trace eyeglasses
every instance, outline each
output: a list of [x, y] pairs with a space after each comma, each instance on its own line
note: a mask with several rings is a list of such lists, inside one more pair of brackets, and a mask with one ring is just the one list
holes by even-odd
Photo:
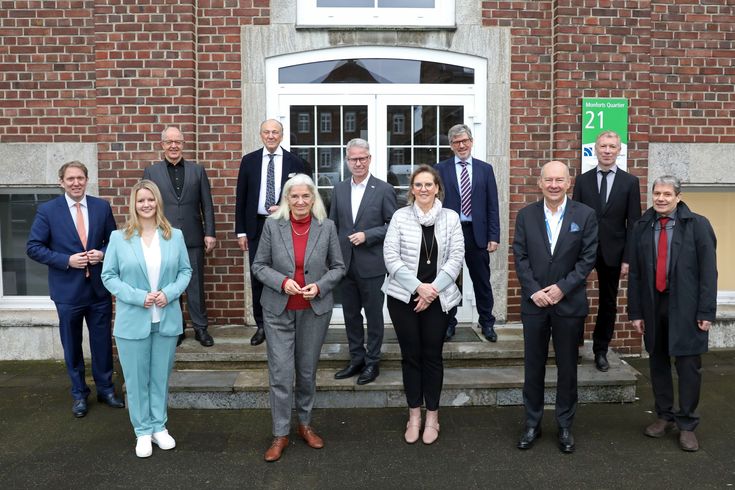
[[466, 139], [452, 141], [451, 144], [453, 146], [466, 146], [470, 144], [471, 144], [472, 140], [468, 138], [464, 138]]
[[176, 144], [176, 146], [183, 146], [184, 142], [184, 140], [163, 140], [162, 143], [164, 147], [169, 147], [173, 145], [174, 144]]
[[418, 182], [413, 182], [413, 187], [418, 190], [419, 190], [423, 188], [427, 190], [431, 190], [434, 187], [435, 183], [431, 182], [424, 183]]
[[347, 161], [351, 164], [356, 164], [358, 163], [363, 164], [369, 161], [371, 157], [369, 154], [368, 156], [364, 157], [348, 158]]

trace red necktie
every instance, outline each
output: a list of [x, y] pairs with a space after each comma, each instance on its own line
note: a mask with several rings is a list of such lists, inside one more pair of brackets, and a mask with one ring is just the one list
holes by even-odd
[[667, 279], [666, 269], [667, 267], [668, 237], [666, 229], [666, 225], [670, 218], [660, 218], [659, 222], [660, 224], [660, 231], [657, 250], [656, 277], [656, 289], [660, 292], [666, 291]]

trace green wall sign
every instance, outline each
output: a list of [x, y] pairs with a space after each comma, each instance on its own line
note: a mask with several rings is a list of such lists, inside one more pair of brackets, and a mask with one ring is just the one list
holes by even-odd
[[582, 98], [582, 173], [598, 165], [594, 149], [595, 140], [602, 131], [611, 130], [620, 135], [622, 147], [621, 152], [617, 159], [617, 166], [627, 171], [628, 123], [628, 100], [624, 98]]

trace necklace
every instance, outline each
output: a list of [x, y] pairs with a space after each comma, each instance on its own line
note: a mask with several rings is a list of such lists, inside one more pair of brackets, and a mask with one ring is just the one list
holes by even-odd
[[298, 236], [303, 236], [309, 233], [309, 232], [311, 225], [302, 233], [297, 232], [294, 227], [292, 222], [291, 224], [292, 232]]
[[433, 252], [435, 240], [435, 236], [432, 232], [432, 235], [431, 248], [429, 249], [426, 244], [426, 237], [422, 229], [423, 238], [422, 243], [427, 256], [426, 264], [431, 264], [431, 255]]

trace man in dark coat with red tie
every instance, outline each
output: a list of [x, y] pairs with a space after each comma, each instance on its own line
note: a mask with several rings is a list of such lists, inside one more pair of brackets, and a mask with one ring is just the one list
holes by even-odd
[[[628, 290], [629, 316], [636, 330], [644, 336], [645, 346], [650, 355], [649, 360], [657, 420], [643, 431], [649, 437], [660, 438], [673, 428], [678, 426], [680, 447], [686, 451], [696, 451], [700, 448], [694, 432], [700, 419], [696, 413], [701, 389], [701, 354], [708, 350], [708, 332], [716, 316], [717, 281], [716, 238], [709, 221], [704, 217], [692, 212], [680, 199], [681, 184], [678, 178], [671, 176], [661, 176], [654, 181], [652, 190], [653, 206], [645, 212], [632, 230], [631, 255]], [[679, 389], [679, 411], [673, 412], [674, 396], [670, 357], [675, 358]]]

